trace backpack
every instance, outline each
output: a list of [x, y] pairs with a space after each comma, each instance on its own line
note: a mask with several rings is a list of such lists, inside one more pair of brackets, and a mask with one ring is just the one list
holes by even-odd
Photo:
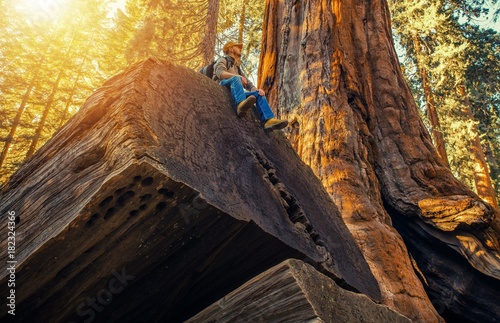
[[201, 68], [198, 72], [206, 76], [211, 79], [213, 79], [214, 66], [217, 60], [214, 60], [213, 62]]
[[[214, 71], [214, 67], [217, 61], [217, 59], [211, 63], [199, 69], [198, 72], [206, 76], [211, 79], [213, 79]], [[226, 60], [226, 65], [229, 61], [227, 57], [227, 56], [223, 56]], [[238, 72], [240, 75], [242, 74], [239, 65], [238, 68]], [[228, 68], [230, 68], [229, 65]]]

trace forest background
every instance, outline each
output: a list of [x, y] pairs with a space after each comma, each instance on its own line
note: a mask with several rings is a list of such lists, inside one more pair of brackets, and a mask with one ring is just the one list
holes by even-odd
[[[231, 40], [245, 43], [243, 69], [255, 82], [258, 67], [265, 0], [250, 1], [243, 0], [20, 0], [15, 2], [0, 0], [0, 183], [5, 183], [13, 172], [39, 149], [81, 106], [86, 99], [108, 79], [133, 64], [149, 57], [155, 57], [197, 69], [223, 54], [221, 50], [224, 43]], [[500, 12], [500, 4], [495, 0], [463, 1], [445, 0], [438, 1], [388, 0], [392, 16], [392, 29], [401, 67], [439, 154], [449, 165], [454, 175], [481, 196], [486, 184], [500, 201], [500, 25], [496, 19]]]

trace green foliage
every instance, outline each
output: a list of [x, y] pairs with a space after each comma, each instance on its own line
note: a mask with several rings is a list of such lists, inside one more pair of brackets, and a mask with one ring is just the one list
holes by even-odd
[[500, 126], [500, 36], [498, 32], [490, 29], [485, 30], [475, 26], [467, 25], [464, 29], [464, 34], [468, 41], [470, 46], [466, 54], [466, 59], [469, 63], [465, 72], [467, 88], [471, 89], [470, 94], [470, 105], [475, 118], [478, 122], [478, 128], [480, 132], [482, 144], [489, 162], [492, 178], [496, 186], [496, 192], [500, 191], [500, 166], [498, 161], [500, 161]]
[[[483, 29], [473, 24], [474, 20], [487, 14], [499, 2], [486, 0], [472, 1], [436, 0], [425, 2], [413, 0], [389, 1], [395, 37], [402, 49], [401, 59], [402, 69], [419, 106], [425, 106], [426, 99], [418, 70], [424, 69], [431, 83], [432, 91], [446, 144], [446, 148], [451, 168], [455, 176], [474, 190], [474, 176], [477, 164], [472, 160], [471, 148], [474, 144], [474, 140], [479, 137], [490, 167], [492, 180], [496, 186], [497, 200], [500, 195], [500, 182], [498, 164], [500, 159], [499, 148], [500, 70], [500, 39], [497, 31]], [[465, 95], [456, 89], [466, 88]], [[473, 112], [473, 118], [467, 113], [468, 109]]]

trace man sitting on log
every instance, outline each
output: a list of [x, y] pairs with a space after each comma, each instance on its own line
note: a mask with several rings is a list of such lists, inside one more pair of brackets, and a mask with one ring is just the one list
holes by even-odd
[[288, 121], [276, 119], [265, 97], [265, 92], [252, 84], [241, 70], [240, 65], [243, 45], [230, 41], [224, 45], [223, 50], [225, 56], [218, 59], [215, 64], [214, 69], [214, 80], [219, 81], [221, 85], [226, 86], [230, 89], [236, 107], [237, 117], [243, 117], [246, 113], [255, 103], [261, 119], [264, 124], [264, 129], [269, 131], [283, 129], [288, 125]]

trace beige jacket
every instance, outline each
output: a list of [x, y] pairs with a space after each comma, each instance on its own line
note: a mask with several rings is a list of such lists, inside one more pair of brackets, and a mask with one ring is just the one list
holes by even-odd
[[247, 83], [245, 89], [249, 91], [256, 91], [257, 89], [253, 83], [246, 76], [241, 69], [237, 67], [234, 63], [234, 59], [230, 56], [226, 56], [219, 58], [216, 62], [214, 66], [214, 74], [213, 79], [218, 82], [222, 80], [220, 77], [223, 72], [228, 72], [234, 74], [241, 75], [247, 79]]

